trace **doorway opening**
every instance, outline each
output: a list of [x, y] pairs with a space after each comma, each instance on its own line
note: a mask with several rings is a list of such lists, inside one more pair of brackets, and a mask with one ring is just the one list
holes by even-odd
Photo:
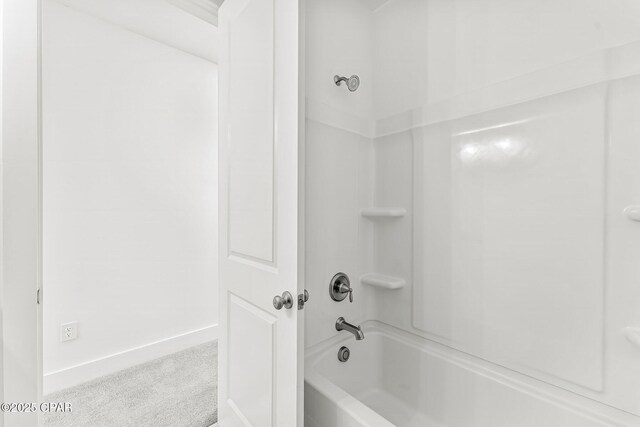
[[216, 423], [218, 303], [217, 272], [217, 29], [215, 15], [182, 7], [181, 1], [120, 0], [44, 0], [43, 5], [42, 67], [43, 91], [43, 333], [44, 401], [71, 403], [72, 412], [44, 413], [44, 426], [209, 426]]

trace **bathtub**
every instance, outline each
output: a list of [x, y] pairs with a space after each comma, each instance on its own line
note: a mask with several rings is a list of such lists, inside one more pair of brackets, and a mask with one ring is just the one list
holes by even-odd
[[[563, 427], [638, 426], [638, 418], [508, 370], [491, 364], [381, 323], [371, 321], [362, 324], [366, 339], [357, 342], [352, 335], [344, 332], [307, 350], [305, 358], [305, 427], [392, 427]], [[348, 362], [340, 362], [337, 357], [338, 349], [345, 344], [352, 351]]]

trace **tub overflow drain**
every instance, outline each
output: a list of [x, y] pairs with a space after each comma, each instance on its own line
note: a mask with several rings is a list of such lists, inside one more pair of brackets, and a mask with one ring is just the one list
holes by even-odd
[[338, 354], [338, 360], [342, 362], [347, 362], [350, 356], [350, 351], [348, 347], [344, 346], [343, 346], [339, 349]]

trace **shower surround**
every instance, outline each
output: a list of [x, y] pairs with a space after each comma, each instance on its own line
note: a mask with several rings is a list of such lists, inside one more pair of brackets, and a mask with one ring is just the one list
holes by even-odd
[[[640, 81], [640, 8], [628, 1], [588, 0], [575, 6], [573, 1], [435, 0], [422, 1], [308, 0], [306, 14], [306, 286], [315, 300], [306, 309], [307, 374], [305, 416], [310, 424], [325, 425], [327, 412], [335, 425], [544, 426], [640, 425], [640, 377], [639, 288], [640, 226], [633, 218], [633, 207], [640, 203], [639, 145]], [[332, 301], [327, 292], [331, 277], [341, 270], [349, 275], [353, 288], [354, 303]], [[334, 323], [340, 315], [364, 327], [365, 339], [356, 343], [351, 335], [336, 334]], [[334, 84], [334, 75], [359, 75], [359, 89], [354, 93]], [[352, 352], [348, 362], [337, 361], [337, 351], [345, 344]]]

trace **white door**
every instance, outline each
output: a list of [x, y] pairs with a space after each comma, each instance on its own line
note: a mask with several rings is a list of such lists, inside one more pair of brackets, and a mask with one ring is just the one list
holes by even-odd
[[[284, 427], [302, 426], [303, 356], [303, 311], [299, 309], [298, 296], [303, 294], [299, 233], [299, 146], [303, 132], [300, 74], [300, 0], [226, 0], [219, 11], [220, 33], [220, 140], [220, 300], [221, 304], [219, 354], [219, 422], [222, 427], [238, 425]], [[279, 310], [274, 305], [275, 296], [282, 306]]]

